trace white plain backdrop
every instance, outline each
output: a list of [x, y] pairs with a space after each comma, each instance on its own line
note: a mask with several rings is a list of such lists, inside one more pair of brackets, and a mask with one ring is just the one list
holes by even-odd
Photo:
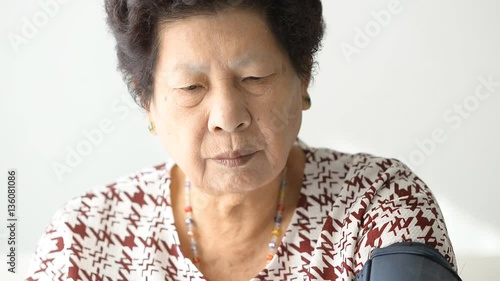
[[[500, 197], [498, 178], [500, 167], [500, 0], [467, 1], [463, 0], [421, 1], [403, 0], [347, 1], [323, 0], [327, 31], [322, 49], [318, 56], [319, 66], [314, 82], [311, 86], [312, 108], [305, 113], [300, 136], [308, 145], [328, 147], [345, 152], [363, 152], [402, 159], [430, 186], [442, 208], [464, 280], [491, 280], [500, 262], [500, 216], [497, 202]], [[37, 242], [54, 213], [65, 202], [97, 185], [105, 184], [145, 167], [164, 162], [166, 157], [157, 139], [149, 135], [145, 115], [130, 99], [116, 67], [114, 42], [106, 27], [102, 1], [47, 0], [33, 1], [0, 1], [0, 81], [1, 85], [0, 106], [0, 170], [5, 184], [8, 169], [15, 168], [18, 172], [17, 274], [8, 273], [6, 268], [7, 228], [0, 227], [0, 280], [21, 280]], [[90, 142], [88, 135], [100, 130], [102, 135], [78, 159], [70, 152]], [[0, 195], [0, 219], [6, 224], [7, 207], [6, 183]], [[55, 172], [54, 164], [69, 167], [63, 174]], [[43, 3], [56, 3], [49, 9]]]

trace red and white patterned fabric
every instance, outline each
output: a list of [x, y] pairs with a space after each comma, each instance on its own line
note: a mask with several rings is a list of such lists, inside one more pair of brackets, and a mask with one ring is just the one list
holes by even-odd
[[[456, 270], [454, 253], [439, 206], [426, 184], [398, 160], [378, 157], [366, 153], [348, 154], [325, 148], [311, 148], [298, 138], [296, 142], [307, 154], [300, 200], [275, 257], [253, 280], [353, 280], [369, 257], [372, 248], [387, 246], [396, 242], [411, 241], [422, 242], [436, 248]], [[181, 252], [170, 201], [170, 170], [174, 163], [171, 159], [167, 162], [120, 179], [112, 184], [96, 188], [90, 192], [71, 200], [57, 212], [38, 245], [26, 280], [206, 280], [189, 259], [185, 258]]]

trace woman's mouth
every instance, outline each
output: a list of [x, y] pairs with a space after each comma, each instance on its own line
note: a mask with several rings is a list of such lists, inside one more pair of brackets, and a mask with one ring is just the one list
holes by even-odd
[[211, 159], [213, 160], [217, 163], [224, 166], [229, 167], [237, 167], [242, 166], [249, 162], [256, 154], [259, 151], [248, 151], [250, 150], [245, 151], [241, 150], [242, 151], [237, 151], [225, 153], [219, 155]]

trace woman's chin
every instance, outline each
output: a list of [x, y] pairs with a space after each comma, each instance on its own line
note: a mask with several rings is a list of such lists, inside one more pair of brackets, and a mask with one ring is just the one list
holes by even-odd
[[251, 169], [251, 167], [247, 167], [246, 169], [241, 169], [238, 171], [230, 172], [216, 173], [212, 176], [210, 180], [204, 184], [206, 191], [211, 193], [213, 192], [218, 194], [231, 193], [244, 193], [252, 191], [264, 186], [273, 179], [265, 180], [271, 177], [271, 175], [267, 175], [269, 171], [264, 173], [259, 169]]

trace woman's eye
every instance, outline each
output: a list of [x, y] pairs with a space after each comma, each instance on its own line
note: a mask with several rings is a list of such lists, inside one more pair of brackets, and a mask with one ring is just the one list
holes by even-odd
[[245, 78], [245, 80], [258, 81], [262, 79], [264, 77], [254, 77], [253, 76]]
[[200, 85], [193, 85], [186, 87], [180, 89], [188, 91], [192, 91], [196, 90], [199, 86]]

